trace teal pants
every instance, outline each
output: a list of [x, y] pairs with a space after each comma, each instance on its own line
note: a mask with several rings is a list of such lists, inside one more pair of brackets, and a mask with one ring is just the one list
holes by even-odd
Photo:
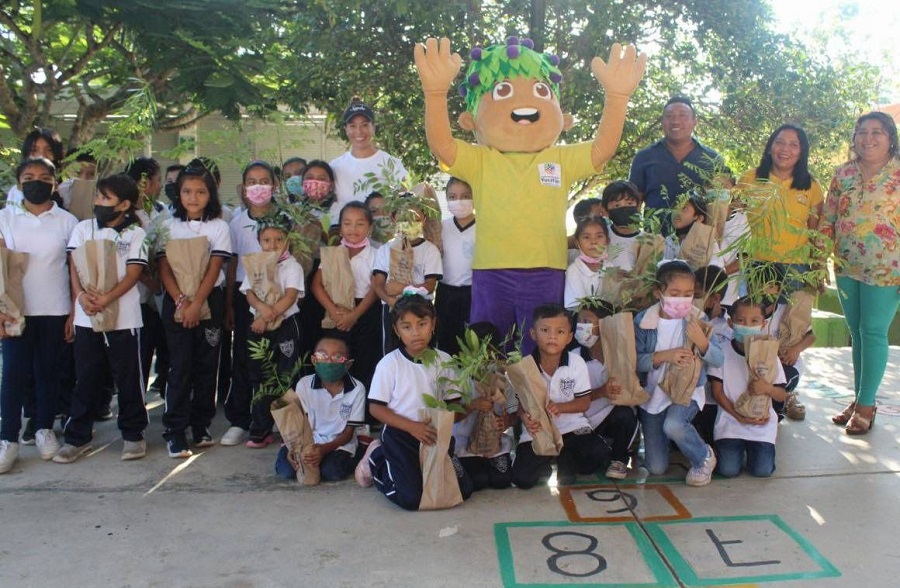
[[856, 401], [861, 406], [874, 406], [877, 391], [885, 372], [888, 356], [888, 331], [900, 303], [900, 293], [897, 286], [872, 286], [848, 277], [837, 277], [837, 283], [840, 301], [850, 331], [852, 342], [852, 355]]

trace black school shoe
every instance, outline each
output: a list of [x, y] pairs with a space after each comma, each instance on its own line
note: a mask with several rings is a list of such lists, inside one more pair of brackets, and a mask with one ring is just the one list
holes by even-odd
[[24, 429], [21, 435], [21, 443], [28, 446], [35, 445], [36, 427], [36, 420], [33, 418], [31, 418], [26, 421]]
[[201, 448], [206, 448], [215, 445], [215, 441], [207, 428], [194, 428], [192, 431], [192, 435], [194, 446]]
[[186, 458], [193, 455], [188, 445], [185, 433], [183, 432], [175, 433], [167, 441], [167, 447], [169, 458]]

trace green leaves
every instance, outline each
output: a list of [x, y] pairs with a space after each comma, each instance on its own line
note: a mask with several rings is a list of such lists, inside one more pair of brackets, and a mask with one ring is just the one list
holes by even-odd
[[268, 339], [262, 338], [258, 340], [249, 340], [247, 344], [251, 361], [262, 363], [263, 381], [253, 393], [252, 403], [274, 400], [283, 396], [297, 380], [303, 368], [306, 364], [307, 357], [305, 355], [298, 360], [289, 372], [279, 372], [278, 368], [273, 359], [273, 352], [270, 348], [270, 343]]

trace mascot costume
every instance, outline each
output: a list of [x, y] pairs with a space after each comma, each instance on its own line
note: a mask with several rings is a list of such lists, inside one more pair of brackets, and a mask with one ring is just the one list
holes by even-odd
[[[512, 37], [505, 44], [473, 49], [466, 78], [459, 91], [466, 101], [466, 110], [458, 117], [461, 128], [474, 133], [477, 146], [452, 137], [446, 96], [461, 67], [461, 56], [451, 52], [449, 39], [430, 39], [414, 48], [415, 63], [425, 96], [425, 128], [428, 145], [442, 169], [472, 185], [479, 227], [473, 262], [471, 322], [490, 321], [503, 333], [515, 325], [528, 333], [534, 307], [546, 303], [562, 303], [567, 255], [565, 217], [571, 183], [598, 173], [616, 151], [622, 132], [628, 100], [643, 76], [647, 56], [638, 56], [633, 46], [613, 45], [607, 63], [595, 56], [591, 70], [607, 94], [603, 112], [594, 141], [557, 146], [559, 135], [573, 125], [573, 116], [563, 113], [559, 101], [559, 57], [535, 52], [531, 40]], [[529, 338], [524, 338], [522, 353], [528, 353], [535, 346]]]

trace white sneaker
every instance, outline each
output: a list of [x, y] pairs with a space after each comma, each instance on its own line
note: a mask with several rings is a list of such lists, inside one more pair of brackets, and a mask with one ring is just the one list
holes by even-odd
[[627, 465], [623, 462], [613, 460], [610, 464], [605, 473], [605, 478], [621, 480], [627, 478]]
[[11, 470], [18, 457], [19, 449], [19, 445], [18, 443], [2, 440], [0, 443], [0, 474], [6, 473]]
[[59, 449], [60, 445], [53, 430], [51, 429], [41, 429], [36, 431], [35, 440], [36, 445], [42, 460], [46, 461], [51, 460]]
[[249, 431], [237, 426], [231, 426], [220, 439], [219, 444], [225, 446], [235, 446], [243, 444], [249, 438]]
[[707, 444], [708, 455], [700, 467], [694, 467], [689, 470], [686, 477], [686, 481], [687, 485], [696, 487], [708, 485], [711, 480], [713, 472], [717, 463], [717, 460], [712, 448]]

